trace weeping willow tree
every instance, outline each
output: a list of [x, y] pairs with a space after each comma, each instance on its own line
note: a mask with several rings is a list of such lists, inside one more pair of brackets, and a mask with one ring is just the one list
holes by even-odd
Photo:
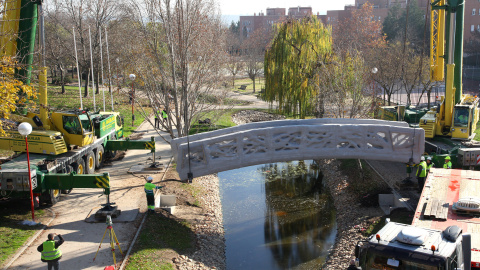
[[265, 57], [264, 68], [266, 83], [266, 87], [262, 98], [271, 103], [278, 102], [278, 109], [282, 112], [295, 115], [302, 119], [314, 112], [315, 108], [315, 102], [319, 89], [319, 74], [317, 71], [322, 65], [322, 60], [325, 56], [332, 53], [332, 31], [330, 27], [324, 25], [314, 16], [310, 17], [306, 17], [301, 20], [290, 19], [285, 22], [275, 25], [275, 35], [270, 48], [266, 50]]

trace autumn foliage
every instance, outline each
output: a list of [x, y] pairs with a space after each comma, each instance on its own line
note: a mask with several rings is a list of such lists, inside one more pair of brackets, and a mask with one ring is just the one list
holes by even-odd
[[15, 63], [13, 59], [9, 57], [3, 57], [0, 62], [1, 73], [0, 84], [0, 96], [2, 97], [0, 100], [0, 133], [4, 135], [5, 120], [9, 119], [12, 112], [16, 111], [18, 107], [25, 105], [27, 102], [27, 98], [35, 98], [36, 95], [35, 90], [33, 87], [26, 85], [15, 77]]
[[339, 23], [334, 29], [333, 34], [335, 47], [344, 52], [349, 51], [357, 51], [362, 52], [367, 59], [374, 56], [377, 49], [386, 46], [385, 38], [382, 34], [382, 24], [373, 14], [373, 5], [367, 2], [359, 9], [353, 10], [351, 17], [339, 22]]

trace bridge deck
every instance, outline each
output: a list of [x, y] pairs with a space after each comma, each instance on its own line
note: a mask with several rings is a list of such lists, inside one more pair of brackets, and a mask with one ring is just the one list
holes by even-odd
[[171, 147], [177, 162], [177, 171], [182, 179], [186, 179], [189, 171], [196, 177], [217, 172], [259, 164], [297, 160], [333, 158], [348, 159], [353, 158], [394, 161], [407, 163], [411, 159], [417, 164], [424, 151], [424, 129], [409, 128], [407, 123], [365, 119], [310, 119], [308, 120], [284, 120], [252, 123], [215, 131], [189, 136], [189, 145], [186, 138], [180, 138], [172, 140]]

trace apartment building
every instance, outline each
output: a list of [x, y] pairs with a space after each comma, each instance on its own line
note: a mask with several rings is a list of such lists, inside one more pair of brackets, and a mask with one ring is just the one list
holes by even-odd
[[285, 8], [266, 8], [266, 14], [262, 12], [258, 13], [258, 16], [255, 12], [253, 16], [240, 16], [240, 35], [243, 37], [247, 37], [251, 35], [255, 30], [260, 29], [264, 29], [268, 30], [272, 28], [273, 24], [280, 22], [288, 18], [297, 18], [297, 19], [312, 15], [312, 7], [302, 7], [293, 7], [288, 9], [288, 14]]
[[[299, 19], [306, 16], [310, 16], [314, 14], [311, 7], [288, 7], [288, 11], [284, 8], [267, 8], [265, 13], [261, 12], [252, 16], [240, 16], [240, 36], [247, 37], [257, 29], [271, 29], [273, 24], [289, 18], [295, 18]], [[320, 15], [317, 11], [317, 17], [325, 24], [332, 25], [333, 29], [341, 21], [347, 18], [351, 17], [352, 11], [360, 8], [367, 2], [373, 4], [373, 12], [374, 18], [382, 23], [387, 16], [390, 8], [398, 3], [401, 8], [406, 8], [407, 0], [356, 0], [354, 5], [346, 5], [343, 10], [328, 10], [325, 15]], [[480, 31], [480, 0], [465, 0], [464, 40], [467, 41], [471, 38], [472, 33], [477, 30]], [[426, 11], [430, 1], [428, 0], [416, 0], [421, 10]]]
[[[480, 0], [465, 0], [464, 32], [464, 40], [467, 41], [471, 38], [472, 33], [476, 30], [480, 31]], [[355, 8], [359, 8], [367, 2], [373, 4], [373, 13], [374, 17], [383, 23], [384, 19], [388, 14], [389, 9], [394, 5], [399, 4], [402, 8], [406, 7], [407, 0], [355, 0]], [[427, 0], [417, 0], [418, 5], [420, 9], [426, 12], [428, 4], [431, 2]]]

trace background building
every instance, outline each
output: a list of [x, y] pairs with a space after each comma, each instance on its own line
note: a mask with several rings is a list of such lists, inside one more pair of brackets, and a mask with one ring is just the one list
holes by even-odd
[[[253, 16], [240, 16], [240, 36], [247, 37], [256, 30], [262, 28], [267, 30], [271, 29], [273, 24], [284, 20], [288, 17], [293, 18], [301, 18], [306, 16], [310, 16], [314, 14], [311, 7], [299, 7], [288, 7], [288, 11], [284, 8], [267, 8], [265, 13], [261, 12], [257, 15], [255, 12]], [[359, 9], [367, 2], [373, 4], [373, 16], [382, 23], [387, 16], [390, 8], [398, 3], [401, 8], [405, 8], [408, 0], [356, 0], [354, 5], [346, 5], [343, 10], [329, 10], [326, 15], [319, 15], [317, 11], [317, 16], [324, 24], [328, 24], [334, 27], [338, 22], [350, 17], [354, 9]], [[476, 30], [480, 31], [480, 0], [465, 0], [465, 12], [464, 35], [465, 42], [471, 38], [471, 33]], [[428, 0], [417, 0], [419, 8], [425, 12], [430, 1]]]
[[268, 30], [272, 28], [273, 24], [284, 20], [287, 18], [300, 18], [313, 15], [311, 7], [302, 7], [297, 7], [289, 8], [287, 14], [285, 8], [267, 8], [265, 13], [261, 12], [257, 15], [255, 12], [253, 16], [240, 16], [240, 35], [243, 37], [248, 37], [255, 31], [259, 29], [263, 29]]
[[[467, 41], [471, 38], [471, 33], [478, 29], [480, 32], [480, 16], [479, 12], [480, 8], [480, 0], [465, 0], [465, 6], [464, 29], [464, 40]], [[374, 8], [373, 13], [375, 17], [383, 23], [384, 19], [388, 14], [389, 9], [393, 6], [399, 4], [402, 9], [406, 7], [407, 0], [355, 0], [355, 8], [359, 8], [367, 2], [372, 3]], [[428, 6], [430, 1], [426, 0], [417, 0], [418, 5], [420, 9], [426, 12]]]

